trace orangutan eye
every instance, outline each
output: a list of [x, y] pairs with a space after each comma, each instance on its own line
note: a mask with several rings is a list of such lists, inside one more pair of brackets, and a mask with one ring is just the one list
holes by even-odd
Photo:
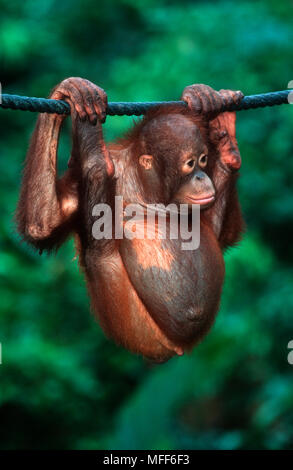
[[198, 160], [198, 165], [202, 168], [206, 167], [208, 160], [208, 156], [204, 154], [205, 155], [201, 155]]
[[184, 174], [188, 174], [191, 173], [195, 166], [196, 160], [192, 158], [184, 162], [182, 167], [182, 171]]
[[191, 159], [186, 162], [186, 163], [190, 168], [194, 168], [195, 164], [195, 160], [193, 159]]
[[196, 158], [190, 158], [184, 162], [182, 166], [182, 172], [187, 175], [191, 173], [194, 169], [196, 165]]

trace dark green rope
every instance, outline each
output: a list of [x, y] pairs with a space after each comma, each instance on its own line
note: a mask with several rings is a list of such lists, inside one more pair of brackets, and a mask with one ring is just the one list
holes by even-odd
[[[64, 101], [7, 94], [1, 94], [2, 101], [0, 107], [7, 109], [19, 110], [46, 113], [70, 114], [70, 105]], [[222, 111], [236, 111], [279, 105], [288, 103], [288, 95], [293, 90], [284, 90], [275, 92], [246, 96], [242, 100], [240, 104], [227, 107]], [[179, 109], [186, 106], [185, 101], [164, 101], [160, 102], [112, 102], [108, 103], [107, 112], [108, 115], [134, 115], [138, 116], [146, 113], [151, 108], [159, 106], [167, 106], [171, 104], [178, 106]]]

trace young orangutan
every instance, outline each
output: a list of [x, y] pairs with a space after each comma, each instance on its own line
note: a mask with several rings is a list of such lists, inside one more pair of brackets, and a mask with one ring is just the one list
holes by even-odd
[[[187, 86], [181, 95], [188, 105], [184, 111], [171, 107], [148, 112], [141, 122], [121, 141], [106, 147], [103, 139], [102, 126], [106, 117], [107, 95], [101, 88], [82, 78], [69, 78], [60, 83], [53, 91], [51, 98], [67, 100], [71, 107], [73, 145], [68, 169], [62, 178], [58, 178], [56, 169], [59, 132], [65, 116], [44, 114], [39, 115], [28, 152], [17, 213], [18, 230], [24, 239], [40, 250], [57, 248], [71, 233], [76, 235], [80, 263], [85, 274], [93, 309], [106, 333], [128, 349], [155, 361], [160, 362], [190, 350], [210, 329], [218, 309], [224, 275], [223, 249], [236, 243], [243, 229], [243, 224], [236, 189], [237, 174], [241, 161], [235, 136], [235, 113], [221, 112], [223, 105], [242, 100], [242, 93], [225, 90], [218, 92], [205, 85]], [[92, 228], [96, 218], [94, 208], [99, 203], [108, 204], [114, 212], [116, 195], [123, 196], [124, 204], [139, 203], [144, 207], [148, 204], [199, 204], [201, 208], [200, 227], [200, 247], [195, 250], [181, 250], [181, 239], [134, 239], [95, 239]]]

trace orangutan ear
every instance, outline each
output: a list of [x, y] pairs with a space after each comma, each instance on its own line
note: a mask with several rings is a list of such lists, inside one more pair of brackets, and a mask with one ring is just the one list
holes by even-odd
[[148, 155], [144, 154], [139, 157], [139, 164], [144, 167], [145, 170], [150, 170], [152, 168], [153, 162], [153, 157], [152, 155]]

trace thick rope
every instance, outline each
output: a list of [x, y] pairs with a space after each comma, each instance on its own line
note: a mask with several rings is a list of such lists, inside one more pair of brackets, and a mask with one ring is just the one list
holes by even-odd
[[[70, 106], [65, 101], [6, 94], [0, 95], [2, 99], [1, 107], [7, 109], [19, 110], [44, 113], [70, 114]], [[275, 92], [246, 96], [242, 100], [239, 104], [223, 108], [223, 111], [238, 111], [269, 106], [279, 105], [288, 103], [288, 95], [293, 90], [285, 90]], [[129, 116], [134, 115], [138, 116], [146, 113], [151, 108], [172, 105], [176, 105], [179, 109], [187, 106], [184, 101], [164, 101], [160, 102], [112, 102], [108, 103], [107, 112], [108, 115], [127, 115]]]

